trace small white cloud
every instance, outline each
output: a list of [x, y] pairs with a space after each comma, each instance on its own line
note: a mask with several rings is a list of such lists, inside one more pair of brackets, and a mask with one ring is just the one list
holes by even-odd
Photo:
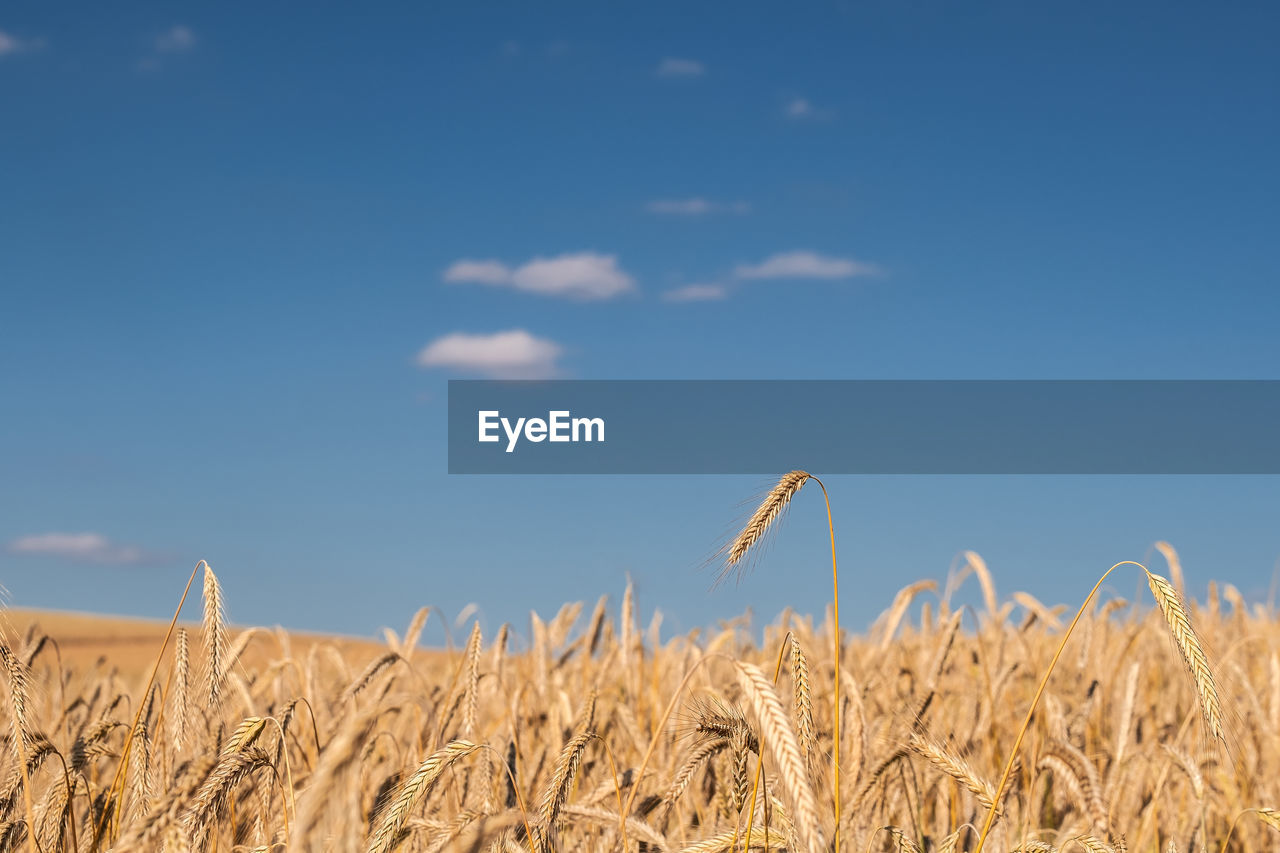
[[486, 335], [457, 332], [440, 337], [423, 348], [417, 356], [418, 366], [426, 368], [438, 367], [456, 369], [502, 379], [531, 379], [552, 377], [558, 373], [556, 362], [564, 349], [553, 341], [536, 337], [521, 328]]
[[706, 70], [705, 65], [700, 61], [688, 59], [667, 57], [661, 60], [655, 70], [655, 75], [663, 77], [695, 77], [703, 75]]
[[609, 299], [633, 289], [633, 279], [618, 267], [616, 256], [583, 252], [574, 254], [566, 254], [553, 258], [535, 258], [512, 272], [511, 281], [516, 288], [546, 295], [556, 295], [582, 299]]
[[737, 278], [746, 279], [808, 278], [825, 279], [841, 279], [879, 274], [880, 270], [876, 266], [851, 259], [824, 256], [814, 252], [801, 250], [774, 254], [757, 265], [739, 265], [734, 273]]
[[10, 553], [41, 556], [85, 563], [121, 565], [134, 565], [148, 561], [149, 555], [138, 546], [115, 543], [100, 534], [91, 532], [77, 533], [65, 533], [53, 532], [22, 537], [9, 543], [7, 548]]
[[692, 198], [680, 200], [657, 200], [649, 203], [646, 207], [649, 212], [661, 214], [695, 216], [709, 213], [713, 209], [711, 202], [702, 198]]
[[806, 98], [794, 98], [786, 106], [785, 110], [787, 115], [792, 118], [802, 118], [812, 116], [814, 112], [812, 104]]
[[446, 282], [457, 283], [479, 283], [495, 285], [508, 284], [511, 279], [511, 270], [504, 264], [496, 260], [468, 260], [464, 259], [456, 262], [446, 269], [443, 277]]
[[616, 297], [633, 289], [635, 280], [618, 266], [616, 256], [587, 251], [563, 254], [552, 258], [537, 257], [516, 268], [511, 268], [496, 260], [459, 260], [444, 271], [444, 281], [452, 283], [471, 283], [508, 287], [542, 295], [581, 300], [603, 300]]
[[44, 39], [22, 39], [5, 31], [0, 30], [0, 58], [40, 50], [45, 44]]
[[692, 284], [664, 292], [662, 297], [665, 301], [678, 302], [718, 301], [728, 297], [728, 289], [724, 284], [704, 283]]
[[156, 51], [162, 53], [179, 53], [187, 51], [194, 47], [196, 40], [195, 34], [190, 28], [180, 25], [176, 25], [156, 37], [154, 45]]
[[665, 199], [653, 201], [646, 205], [646, 209], [651, 213], [666, 215], [689, 216], [698, 216], [721, 212], [743, 214], [750, 212], [750, 205], [746, 202], [734, 202], [728, 203], [716, 202], [700, 197], [685, 199]]

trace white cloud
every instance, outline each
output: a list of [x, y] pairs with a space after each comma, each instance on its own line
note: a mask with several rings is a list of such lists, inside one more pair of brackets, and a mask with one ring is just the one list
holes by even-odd
[[535, 258], [515, 270], [512, 275], [512, 283], [517, 288], [548, 295], [561, 295], [585, 299], [606, 299], [629, 291], [633, 286], [633, 279], [617, 266], [616, 256], [585, 252], [563, 255], [550, 259]]
[[537, 257], [518, 267], [511, 268], [496, 260], [458, 260], [444, 271], [444, 281], [452, 283], [471, 283], [508, 287], [542, 295], [581, 300], [603, 300], [619, 296], [634, 288], [634, 279], [618, 266], [616, 256], [589, 252], [565, 253], [551, 258]]
[[655, 214], [685, 216], [698, 216], [722, 212], [744, 214], [750, 212], [750, 204], [741, 201], [728, 203], [716, 202], [699, 197], [684, 199], [664, 199], [652, 201], [645, 206], [648, 211]]
[[521, 328], [486, 335], [457, 332], [440, 337], [423, 348], [417, 356], [418, 366], [426, 368], [434, 367], [449, 368], [481, 374], [492, 378], [515, 379], [550, 378], [558, 373], [556, 362], [564, 349], [551, 340], [537, 338]]
[[180, 53], [191, 49], [195, 45], [196, 39], [194, 32], [188, 26], [176, 25], [157, 37], [154, 44], [156, 51], [162, 53]]
[[737, 278], [746, 279], [808, 278], [827, 279], [841, 279], [878, 274], [880, 270], [876, 266], [851, 259], [824, 256], [814, 252], [801, 250], [774, 254], [757, 265], [739, 265], [734, 273]]
[[453, 263], [444, 273], [444, 281], [454, 283], [479, 283], [495, 285], [509, 284], [511, 277], [511, 270], [504, 264], [496, 260], [464, 260]]
[[149, 559], [149, 555], [140, 547], [115, 543], [103, 535], [91, 532], [75, 533], [52, 532], [22, 537], [9, 543], [7, 548], [10, 553], [42, 556], [86, 563], [122, 565], [143, 563]]
[[5, 31], [0, 30], [0, 58], [16, 55], [25, 52], [36, 51], [42, 48], [45, 43], [43, 39], [22, 39]]
[[806, 98], [795, 98], [788, 103], [785, 108], [786, 113], [789, 117], [797, 119], [809, 117], [813, 116], [815, 111], [812, 104]]
[[661, 60], [655, 70], [656, 75], [664, 77], [694, 77], [703, 75], [706, 70], [705, 65], [700, 61], [688, 59], [667, 57]]
[[728, 295], [728, 289], [724, 284], [704, 283], [692, 284], [664, 292], [662, 297], [665, 301], [676, 302], [717, 301], [726, 299]]

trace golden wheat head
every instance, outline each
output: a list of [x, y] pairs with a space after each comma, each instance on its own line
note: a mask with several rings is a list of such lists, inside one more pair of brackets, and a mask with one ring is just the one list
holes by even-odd
[[1216, 740], [1224, 740], [1219, 697], [1215, 679], [1202, 645], [1191, 623], [1189, 614], [1174, 586], [1166, 579], [1148, 571], [1146, 575], [1150, 588], [1169, 627], [1180, 654], [1193, 679], [1201, 713], [1209, 734]]
[[716, 583], [721, 583], [734, 568], [740, 569], [747, 554], [764, 536], [772, 525], [782, 516], [793, 497], [811, 477], [806, 471], [796, 470], [785, 474], [766, 496], [754, 512], [744, 528], [724, 549], [725, 565]]

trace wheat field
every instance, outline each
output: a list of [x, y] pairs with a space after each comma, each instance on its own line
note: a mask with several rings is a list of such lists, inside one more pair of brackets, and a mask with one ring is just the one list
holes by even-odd
[[[282, 631], [230, 631], [223, 617], [224, 590], [203, 562], [193, 574], [205, 617], [199, 626], [175, 627], [144, 671], [125, 675], [106, 657], [63, 664], [56, 636], [8, 627], [0, 652], [7, 681], [0, 790], [0, 849], [52, 851], [632, 851], [832, 850], [865, 851], [1266, 851], [1280, 848], [1280, 720], [1280, 629], [1268, 608], [1247, 605], [1229, 584], [1197, 603], [1183, 597], [1176, 552], [1161, 542], [1171, 576], [1147, 575], [1154, 602], [1092, 597], [1063, 645], [1073, 607], [1048, 607], [1022, 592], [1003, 600], [980, 557], [972, 552], [944, 583], [924, 581], [905, 586], [867, 633], [835, 642], [835, 622], [785, 611], [761, 633], [748, 630], [746, 618], [659, 642], [661, 613], [643, 613], [630, 586], [617, 601], [565, 604], [556, 615], [485, 637], [474, 624], [464, 645], [447, 653], [417, 648], [428, 608], [376, 649], [317, 642], [298, 652]], [[981, 587], [982, 607], [952, 607], [952, 597], [969, 581]], [[839, 824], [833, 765], [839, 731]]]

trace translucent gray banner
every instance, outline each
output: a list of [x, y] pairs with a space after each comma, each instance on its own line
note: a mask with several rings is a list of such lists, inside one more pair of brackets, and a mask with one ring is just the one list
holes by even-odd
[[451, 474], [772, 474], [796, 468], [833, 474], [1280, 474], [1280, 381], [453, 381], [448, 382], [448, 466]]

